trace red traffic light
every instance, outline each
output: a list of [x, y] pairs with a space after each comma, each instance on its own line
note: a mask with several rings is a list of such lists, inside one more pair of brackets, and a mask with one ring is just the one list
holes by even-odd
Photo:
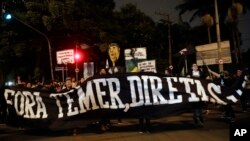
[[75, 56], [75, 60], [79, 60], [81, 58], [79, 53], [76, 53]]

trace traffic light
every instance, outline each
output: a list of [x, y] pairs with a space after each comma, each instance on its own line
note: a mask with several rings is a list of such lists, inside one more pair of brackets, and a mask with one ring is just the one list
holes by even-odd
[[80, 54], [77, 52], [75, 55], [75, 60], [79, 60], [80, 58]]
[[12, 15], [8, 12], [4, 12], [6, 13], [3, 13], [3, 20], [6, 21], [10, 21], [12, 19]]
[[82, 59], [82, 54], [79, 52], [75, 52], [74, 56], [75, 62], [80, 62]]
[[9, 11], [10, 6], [9, 3], [3, 2], [2, 4], [2, 8], [1, 15], [2, 13], [1, 17], [2, 15], [2, 20], [5, 22], [9, 22], [12, 18], [13, 17], [11, 13]]

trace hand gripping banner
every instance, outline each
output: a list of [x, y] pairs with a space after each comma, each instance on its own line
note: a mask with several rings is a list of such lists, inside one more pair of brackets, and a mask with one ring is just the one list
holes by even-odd
[[91, 121], [96, 121], [105, 118], [134, 118], [145, 117], [154, 118], [182, 113], [192, 109], [192, 104], [198, 102], [208, 102], [223, 105], [237, 102], [242, 92], [242, 88], [245, 84], [245, 80], [243, 79], [239, 82], [235, 82], [237, 87], [224, 87], [206, 80], [183, 77], [171, 77], [148, 73], [136, 73], [134, 74], [122, 74], [99, 76], [95, 76], [88, 79], [80, 86], [67, 92], [59, 93], [55, 93], [51, 91], [47, 91], [35, 89], [29, 89], [14, 87], [6, 87], [4, 91], [4, 95], [7, 106], [7, 124], [16, 127], [46, 128], [57, 129], [64, 129], [80, 127], [85, 125]]

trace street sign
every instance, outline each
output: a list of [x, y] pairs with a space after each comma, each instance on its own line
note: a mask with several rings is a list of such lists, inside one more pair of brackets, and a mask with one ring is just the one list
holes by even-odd
[[231, 57], [230, 46], [230, 42], [228, 41], [222, 41], [221, 44], [221, 58], [218, 59], [219, 56], [218, 43], [213, 43], [202, 45], [196, 46], [196, 61], [198, 66], [204, 65], [203, 63], [205, 62], [206, 65], [221, 64], [225, 64], [230, 63], [232, 62]]
[[77, 69], [76, 67], [75, 72], [78, 73], [79, 71], [78, 67]]
[[220, 64], [223, 64], [224, 60], [223, 62], [223, 59], [221, 59], [217, 62]]
[[64, 70], [64, 67], [57, 67], [59, 66], [55, 67], [55, 71], [60, 71]]
[[75, 63], [74, 54], [74, 50], [72, 49], [66, 49], [68, 50], [64, 50], [58, 51], [56, 52], [57, 64], [67, 64], [71, 63], [71, 64]]

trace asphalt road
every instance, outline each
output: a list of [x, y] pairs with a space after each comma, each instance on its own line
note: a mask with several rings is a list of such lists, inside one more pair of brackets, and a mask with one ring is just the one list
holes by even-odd
[[[204, 128], [199, 128], [194, 126], [191, 113], [186, 113], [176, 116], [171, 116], [158, 119], [151, 119], [152, 129], [152, 133], [138, 133], [138, 119], [122, 119], [122, 123], [119, 125], [117, 120], [112, 120], [112, 127], [107, 131], [103, 133], [98, 133], [96, 125], [92, 124], [86, 128], [82, 128], [77, 130], [75, 135], [72, 130], [66, 131], [58, 131], [40, 130], [20, 129], [16, 128], [8, 127], [4, 124], [0, 124], [0, 141], [20, 141], [18, 140], [27, 141], [78, 141], [82, 140], [89, 141], [151, 141], [229, 141], [230, 139], [229, 132], [230, 128], [230, 124], [221, 118], [222, 112], [215, 105], [211, 105], [209, 113], [204, 115], [205, 119]], [[250, 112], [241, 112], [239, 105], [235, 105], [234, 108], [236, 112], [236, 120], [234, 125], [250, 125]]]

